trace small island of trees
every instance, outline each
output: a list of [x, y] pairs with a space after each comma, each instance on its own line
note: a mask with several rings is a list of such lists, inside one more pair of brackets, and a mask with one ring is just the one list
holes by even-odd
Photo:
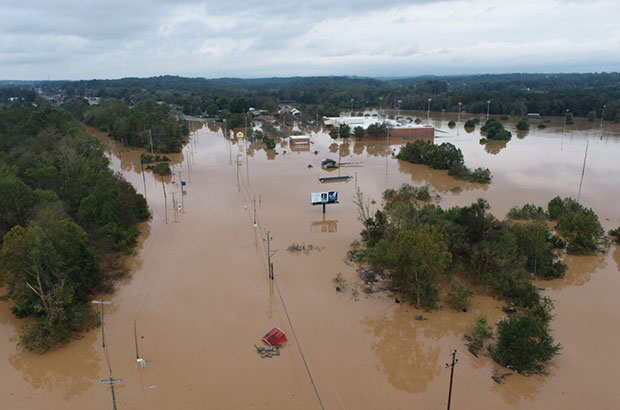
[[[560, 256], [561, 251], [578, 254], [602, 252], [605, 248], [604, 234], [595, 214], [570, 198], [554, 198], [549, 202], [547, 210], [531, 205], [512, 209], [507, 220], [501, 221], [489, 213], [489, 205], [483, 198], [468, 206], [445, 209], [433, 204], [421, 205], [417, 197], [418, 189], [404, 184], [399, 190], [388, 190], [383, 194], [384, 206], [372, 216], [360, 212], [364, 228], [361, 233], [364, 249], [357, 249], [355, 256], [358, 262], [369, 266], [371, 271], [385, 276], [392, 282], [392, 289], [418, 308], [437, 309], [445, 293], [445, 303], [457, 309], [466, 308], [473, 293], [467, 285], [474, 285], [507, 302], [509, 315], [497, 324], [496, 343], [488, 346], [490, 355], [499, 363], [525, 373], [544, 372], [544, 363], [558, 354], [560, 347], [551, 336], [550, 329], [552, 303], [542, 296], [532, 282], [532, 278], [551, 279], [562, 277], [567, 269]], [[478, 326], [478, 333], [491, 334], [485, 323]], [[478, 335], [478, 348], [485, 344], [486, 338]], [[547, 224], [546, 219], [557, 221], [553, 231]], [[442, 290], [442, 284], [449, 284], [448, 289]]]

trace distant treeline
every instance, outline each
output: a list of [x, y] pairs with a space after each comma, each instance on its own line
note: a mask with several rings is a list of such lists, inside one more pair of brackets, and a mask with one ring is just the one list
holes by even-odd
[[42, 352], [71, 338], [74, 333], [96, 323], [90, 301], [94, 294], [109, 287], [108, 266], [117, 259], [118, 252], [130, 252], [134, 249], [139, 233], [137, 224], [148, 219], [150, 215], [145, 198], [136, 192], [134, 187], [109, 168], [109, 163], [99, 142], [85, 133], [80, 124], [66, 111], [45, 104], [38, 108], [30, 106], [0, 107], [0, 285], [7, 287], [4, 298], [11, 301], [12, 312], [18, 317], [26, 317], [21, 332], [21, 342], [26, 348]]
[[179, 122], [173, 116], [168, 104], [157, 104], [150, 100], [143, 100], [130, 108], [124, 100], [112, 99], [106, 99], [99, 105], [89, 106], [86, 100], [77, 98], [62, 105], [79, 120], [100, 130], [108, 132], [114, 138], [129, 146], [150, 148], [151, 141], [155, 152], [180, 152], [184, 141], [189, 131], [184, 121]]
[[42, 82], [33, 85], [45, 88], [64, 90], [68, 97], [90, 95], [120, 99], [131, 105], [148, 98], [181, 106], [185, 114], [202, 114], [215, 115], [222, 111], [230, 113], [241, 113], [251, 107], [265, 109], [270, 112], [276, 112], [278, 100], [294, 100], [308, 116], [337, 114], [341, 110], [361, 110], [367, 107], [397, 108], [400, 99], [402, 109], [426, 110], [431, 97], [430, 110], [456, 112], [461, 101], [463, 110], [472, 113], [486, 113], [488, 99], [491, 114], [522, 115], [528, 112], [536, 112], [546, 116], [564, 115], [567, 109], [577, 116], [585, 117], [593, 110], [600, 119], [605, 104], [604, 120], [620, 120], [620, 72], [583, 74], [512, 74], [453, 76], [438, 77], [430, 76], [396, 79], [379, 79], [348, 77], [309, 77], [242, 79], [225, 78], [220, 79], [187, 78], [170, 76], [65, 82]]

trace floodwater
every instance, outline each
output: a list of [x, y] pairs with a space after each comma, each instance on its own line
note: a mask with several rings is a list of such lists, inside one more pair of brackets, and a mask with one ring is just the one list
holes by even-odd
[[[107, 146], [112, 166], [146, 195], [154, 218], [142, 226], [143, 236], [135, 255], [126, 259], [132, 274], [120, 282], [114, 294], [100, 296], [113, 303], [105, 307], [105, 350], [101, 345], [101, 329], [94, 329], [68, 345], [40, 356], [16, 348], [19, 321], [10, 314], [8, 303], [0, 303], [0, 401], [2, 409], [112, 409], [109, 385], [100, 384], [100, 378], [123, 378], [115, 387], [118, 409], [369, 409], [442, 408], [446, 405], [450, 372], [445, 366], [453, 349], [458, 349], [452, 400], [454, 409], [615, 409], [620, 398], [617, 343], [620, 338], [620, 272], [620, 249], [613, 245], [605, 256], [565, 257], [570, 269], [562, 280], [536, 282], [555, 303], [554, 337], [562, 344], [562, 354], [550, 363], [548, 376], [511, 376], [500, 386], [490, 376], [507, 372], [485, 356], [474, 357], [465, 349], [463, 337], [479, 314], [486, 314], [490, 322], [500, 320], [502, 301], [478, 295], [470, 312], [419, 311], [384, 292], [366, 294], [354, 268], [344, 262], [346, 250], [362, 229], [351, 198], [357, 186], [379, 206], [381, 191], [405, 183], [428, 184], [441, 206], [466, 205], [480, 197], [488, 199], [495, 215], [502, 218], [512, 206], [532, 202], [543, 206], [556, 195], [577, 197], [597, 212], [606, 230], [620, 226], [620, 192], [617, 181], [620, 128], [611, 124], [579, 122], [564, 129], [562, 119], [554, 119], [545, 130], [536, 128], [537, 120], [528, 134], [517, 134], [507, 143], [479, 145], [480, 134], [446, 125], [457, 115], [438, 114], [430, 120], [440, 129], [435, 142], [450, 141], [462, 149], [468, 167], [489, 166], [494, 182], [487, 186], [455, 180], [445, 172], [398, 161], [391, 154], [405, 140], [335, 142], [315, 128], [309, 150], [292, 149], [285, 141], [267, 153], [262, 145], [225, 138], [219, 127], [193, 124], [191, 141], [181, 154], [171, 156], [175, 175], [162, 179], [148, 172], [140, 174], [139, 150], [122, 150], [118, 144], [92, 130]], [[278, 357], [261, 359], [253, 347], [272, 326], [280, 326], [290, 338]], [[341, 203], [327, 206], [326, 214], [309, 203], [311, 191], [338, 190]], [[268, 280], [265, 231], [271, 235], [275, 281]], [[319, 169], [322, 158], [337, 158], [349, 164], [329, 173]], [[349, 183], [320, 184], [316, 176], [351, 175]], [[289, 253], [286, 248], [295, 241], [320, 247], [307, 253]], [[137, 367], [133, 327], [134, 319], [137, 326], [139, 355], [146, 360], [146, 369]], [[337, 293], [332, 280], [340, 272], [347, 281], [344, 293]], [[589, 152], [579, 192], [586, 144]], [[187, 180], [187, 193], [182, 196], [179, 179]], [[181, 206], [181, 212], [173, 211], [173, 196]], [[428, 320], [413, 320], [417, 314]]]

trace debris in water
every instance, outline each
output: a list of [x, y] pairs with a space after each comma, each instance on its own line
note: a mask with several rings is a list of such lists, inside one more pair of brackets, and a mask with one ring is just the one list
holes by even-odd
[[279, 356], [280, 354], [279, 346], [273, 346], [261, 347], [254, 345], [257, 351], [261, 358], [271, 358], [274, 356]]
[[423, 321], [423, 320], [427, 320], [426, 318], [420, 315], [415, 315], [414, 318], [414, 320]]
[[270, 346], [277, 346], [286, 342], [287, 342], [287, 338], [285, 334], [282, 330], [277, 327], [272, 328], [261, 340], [268, 344]]
[[395, 303], [400, 304], [400, 300], [397, 298], [395, 298]]

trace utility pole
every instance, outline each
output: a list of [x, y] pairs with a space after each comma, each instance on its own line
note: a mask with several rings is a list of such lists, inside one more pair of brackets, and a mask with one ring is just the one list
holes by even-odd
[[457, 353], [456, 349], [451, 353], [452, 359], [452, 363], [450, 364], [446, 364], [446, 368], [450, 368], [451, 370], [450, 379], [449, 394], [448, 399], [447, 410], [450, 410], [451, 401], [451, 397], [453, 382], [453, 376], [455, 364], [458, 363], [458, 359], [456, 359], [456, 353]]
[[270, 231], [266, 231], [267, 237], [267, 252], [268, 260], [269, 278], [273, 280], [274, 279], [273, 270], [273, 265], [271, 261], [271, 257], [279, 250], [274, 250], [272, 251], [270, 247], [270, 242], [272, 238], [270, 235]]
[[104, 305], [109, 305], [113, 303], [109, 301], [96, 300], [92, 300], [91, 304], [98, 304], [100, 307], [101, 333], [102, 331], [102, 347], [106, 348], [105, 347], [105, 343], [104, 322]]
[[487, 114], [486, 119], [488, 122], [489, 118], [490, 110], [490, 105], [491, 101], [489, 100], [487, 100]]
[[167, 213], [167, 198], [164, 181], [163, 182], [163, 177], [162, 180], [162, 185], [164, 197], [165, 201], [164, 200], [165, 206], [165, 223], [168, 224]]
[[113, 404], [113, 410], [117, 410], [116, 400], [114, 386], [116, 384], [122, 383], [124, 379], [118, 378], [112, 378], [112, 373], [110, 368], [109, 371], [109, 378], [104, 378], [100, 379], [100, 384], [109, 384], [110, 386]]
[[583, 165], [579, 188], [577, 201], [579, 201], [581, 192], [582, 184], [584, 176], [586, 163], [588, 151], [589, 144], [589, 140], [588, 139], [585, 152]]
[[150, 142], [151, 154], [155, 153], [154, 152], [153, 148], [152, 133], [150, 128], [149, 131], [149, 138]]
[[[190, 168], [189, 159], [190, 158], [186, 157], [186, 161], [188, 170], [188, 181], [192, 182], [191, 181], [191, 175]], [[189, 152], [188, 155], [189, 157]]]
[[143, 177], [144, 189], [144, 195], [146, 199], [146, 186], [144, 170], [143, 159], [142, 155], [140, 158], [141, 170], [141, 172]]
[[175, 198], [175, 194], [173, 191], [172, 194], [173, 208], [174, 222], [177, 222], [177, 204]]
[[134, 333], [135, 345], [136, 355], [136, 359], [137, 363], [139, 363], [141, 368], [145, 368], [146, 367], [145, 362], [145, 360], [139, 356], [138, 341], [136, 324], [136, 320], [135, 319], [133, 323]]
[[256, 205], [256, 197], [254, 194], [253, 201], [254, 216], [254, 220], [253, 224], [255, 228], [257, 225]]

